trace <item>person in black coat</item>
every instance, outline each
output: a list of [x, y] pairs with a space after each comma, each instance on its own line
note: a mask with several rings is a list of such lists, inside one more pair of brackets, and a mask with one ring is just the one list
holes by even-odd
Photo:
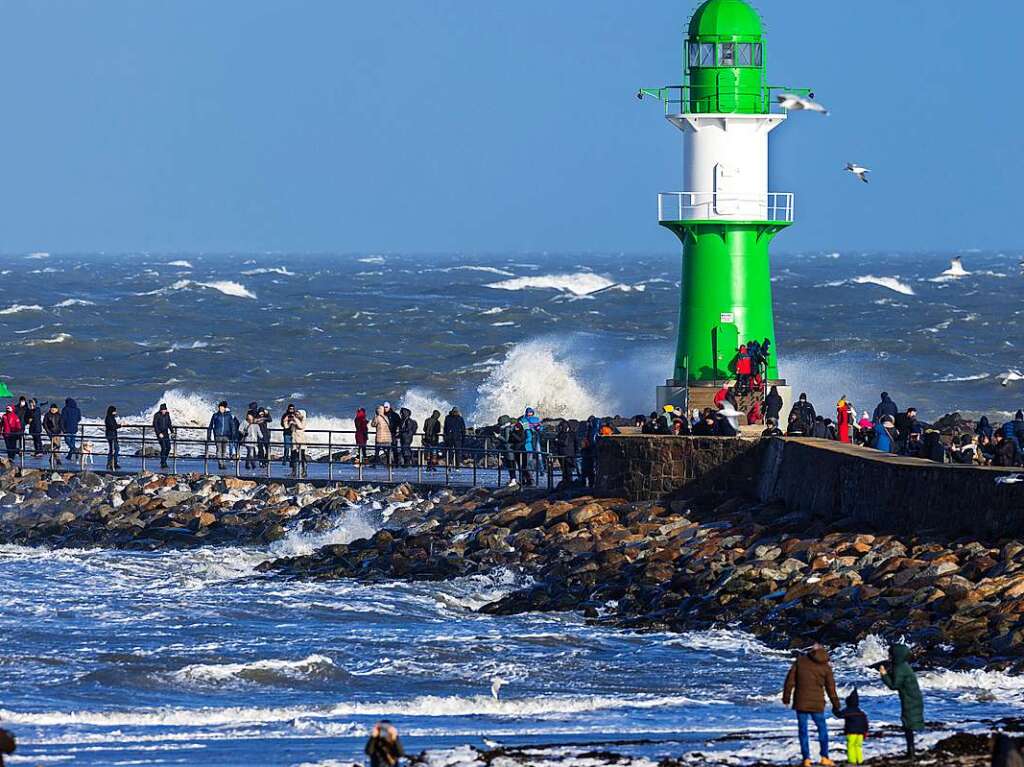
[[794, 415], [796, 415], [802, 429], [803, 435], [810, 435], [813, 429], [817, 415], [813, 406], [808, 400], [806, 393], [801, 393], [798, 400], [793, 406], [790, 413], [789, 423], [792, 424]]
[[875, 424], [880, 423], [885, 416], [891, 416], [894, 420], [899, 412], [898, 408], [887, 392], [882, 392], [880, 396], [880, 401], [874, 410], [872, 419]]
[[78, 430], [82, 417], [81, 412], [73, 398], [66, 398], [64, 407], [61, 412], [62, 432], [66, 438], [68, 446], [67, 460], [72, 460], [78, 453], [77, 444]]
[[975, 429], [975, 434], [979, 437], [983, 435], [987, 436], [991, 440], [994, 436], [994, 431], [987, 416], [981, 416], [981, 417]]
[[444, 443], [449, 462], [457, 471], [461, 464], [462, 458], [462, 452], [466, 434], [466, 427], [465, 422], [458, 408], [452, 408], [449, 414], [445, 416], [443, 427], [443, 435]]
[[562, 419], [557, 427], [555, 439], [556, 449], [561, 463], [563, 483], [567, 485], [572, 483], [576, 468], [576, 458], [578, 450], [578, 424]]
[[766, 427], [761, 434], [762, 438], [779, 437], [785, 436], [782, 430], [778, 428], [776, 419], [769, 418], [766, 422]]
[[412, 451], [411, 446], [418, 429], [418, 423], [411, 416], [411, 411], [407, 408], [403, 407], [400, 411], [400, 421], [397, 433], [401, 451], [401, 465], [406, 468], [412, 464]]
[[158, 410], [154, 415], [152, 421], [152, 426], [158, 442], [160, 446], [160, 468], [164, 469], [168, 468], [168, 458], [171, 451], [172, 441], [171, 434], [173, 426], [170, 414], [166, 403], [161, 403]]
[[778, 423], [783, 405], [783, 401], [781, 396], [778, 391], [777, 386], [773, 385], [770, 390], [764, 401], [765, 407], [764, 415], [766, 420], [773, 420]]
[[43, 452], [42, 437], [43, 430], [42, 421], [42, 409], [34, 398], [28, 400], [24, 417], [22, 421], [24, 429], [31, 435], [33, 443], [33, 457], [41, 457]]
[[524, 426], [520, 420], [516, 419], [512, 423], [508, 439], [508, 444], [518, 464], [520, 471], [520, 485], [527, 486], [532, 485], [532, 477], [529, 467], [529, 455], [526, 449], [527, 434]]
[[52, 403], [42, 420], [42, 427], [45, 431], [49, 440], [50, 462], [51, 468], [60, 465], [61, 461], [59, 457], [61, 446], [62, 424], [61, 416], [59, 407], [56, 403]]
[[384, 402], [384, 417], [387, 418], [392, 436], [391, 451], [392, 449], [392, 460], [394, 465], [399, 464], [400, 454], [400, 444], [399, 437], [401, 425], [401, 416], [399, 412], [396, 412], [389, 402]]
[[1015, 444], [1010, 440], [1001, 432], [996, 433], [994, 454], [992, 461], [992, 466], [1005, 467], [1014, 467], [1017, 463], [1017, 450]]
[[108, 444], [107, 470], [112, 471], [121, 469], [118, 462], [119, 454], [119, 445], [118, 430], [122, 427], [117, 418], [117, 407], [111, 404], [107, 409], [104, 421], [104, 431], [106, 440]]
[[946, 463], [946, 449], [942, 442], [940, 433], [934, 429], [928, 429], [925, 433], [919, 455], [922, 458], [938, 463]]

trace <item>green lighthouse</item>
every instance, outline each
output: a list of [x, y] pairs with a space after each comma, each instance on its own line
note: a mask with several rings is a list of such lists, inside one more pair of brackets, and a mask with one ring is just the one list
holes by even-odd
[[773, 110], [776, 91], [808, 95], [808, 90], [768, 85], [766, 73], [767, 50], [761, 17], [745, 0], [706, 0], [690, 19], [684, 53], [683, 85], [640, 90], [639, 97], [651, 96], [665, 103], [666, 117], [683, 133], [683, 191], [659, 194], [659, 223], [676, 234], [683, 245], [682, 287], [673, 377], [658, 392], [659, 404], [702, 406], [719, 383], [734, 376], [738, 346], [752, 340], [772, 342], [766, 378], [780, 386], [775, 338], [768, 246], [776, 234], [793, 223], [793, 194], [768, 190], [768, 134], [787, 117], [781, 110]]

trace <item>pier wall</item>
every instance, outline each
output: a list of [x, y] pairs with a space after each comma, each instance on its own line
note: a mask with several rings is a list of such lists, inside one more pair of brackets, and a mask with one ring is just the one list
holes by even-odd
[[670, 437], [625, 435], [603, 439], [598, 447], [598, 491], [638, 500], [681, 498], [711, 492], [732, 493], [765, 503], [782, 503], [788, 511], [799, 512], [837, 524], [864, 524], [878, 530], [908, 533], [933, 533], [950, 539], [967, 535], [987, 538], [1024, 537], [1024, 483], [996, 484], [996, 478], [1013, 470], [934, 463], [924, 460], [892, 456], [859, 447], [821, 440], [798, 438], [755, 441], [723, 438]]

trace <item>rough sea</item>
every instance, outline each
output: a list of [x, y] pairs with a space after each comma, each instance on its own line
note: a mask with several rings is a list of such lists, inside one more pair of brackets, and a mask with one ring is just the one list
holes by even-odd
[[[0, 670], [0, 723], [21, 738], [14, 764], [337, 765], [358, 760], [367, 731], [380, 716], [398, 724], [410, 750], [435, 749], [438, 764], [459, 765], [462, 744], [482, 746], [482, 736], [511, 744], [629, 742], [609, 748], [649, 759], [701, 750], [743, 763], [755, 755], [784, 761], [796, 755], [793, 717], [777, 700], [790, 658], [733, 629], [679, 635], [634, 633], [590, 626], [577, 615], [482, 616], [473, 609], [523, 584], [511, 573], [439, 584], [293, 583], [255, 573], [262, 560], [371, 534], [380, 510], [366, 508], [315, 539], [294, 531], [271, 547], [152, 553], [0, 548]], [[114, 403], [130, 422], [166, 400], [179, 423], [205, 423], [215, 400], [301, 403], [313, 415], [313, 428], [347, 426], [355, 408], [387, 399], [423, 411], [456, 403], [478, 424], [532, 405], [543, 415], [631, 414], [651, 410], [653, 388], [670, 374], [680, 272], [678, 255], [584, 255], [62, 255], [0, 256], [0, 376], [15, 391], [47, 401], [73, 395], [92, 418]], [[779, 255], [773, 267], [781, 373], [825, 411], [844, 393], [861, 409], [872, 409], [882, 388], [929, 419], [953, 410], [1001, 415], [1024, 405], [1024, 381], [999, 382], [1022, 366], [1020, 253], [870, 254], [840, 252]], [[951, 672], [938, 669], [923, 674], [929, 721], [972, 725], [1024, 711], [1024, 680], [993, 671]], [[867, 711], [878, 726], [898, 721], [898, 705], [867, 666], [884, 655], [882, 644], [873, 639], [835, 652], [842, 693], [858, 685]], [[885, 733], [869, 742], [871, 753], [897, 748], [900, 738]], [[968, 275], [944, 274], [958, 254]], [[494, 677], [507, 681], [497, 700], [490, 693]]]

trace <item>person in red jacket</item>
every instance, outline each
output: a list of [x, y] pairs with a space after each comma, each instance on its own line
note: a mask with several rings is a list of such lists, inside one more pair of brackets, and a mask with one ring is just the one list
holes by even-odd
[[3, 436], [6, 446], [8, 458], [13, 461], [17, 457], [19, 450], [19, 444], [23, 431], [23, 426], [21, 420], [16, 413], [13, 405], [7, 405], [6, 410], [2, 418], [0, 418], [0, 433]]
[[750, 390], [751, 379], [753, 374], [753, 362], [745, 344], [739, 347], [735, 368], [737, 379], [737, 389], [740, 393], [744, 393]]
[[837, 416], [838, 438], [841, 443], [851, 443], [851, 425], [852, 419], [855, 415], [855, 411], [847, 401], [845, 395], [837, 402]]
[[366, 448], [368, 440], [369, 422], [364, 408], [361, 407], [357, 409], [354, 421], [355, 423], [355, 439], [357, 447], [357, 457], [359, 462], [363, 464], [366, 462]]

